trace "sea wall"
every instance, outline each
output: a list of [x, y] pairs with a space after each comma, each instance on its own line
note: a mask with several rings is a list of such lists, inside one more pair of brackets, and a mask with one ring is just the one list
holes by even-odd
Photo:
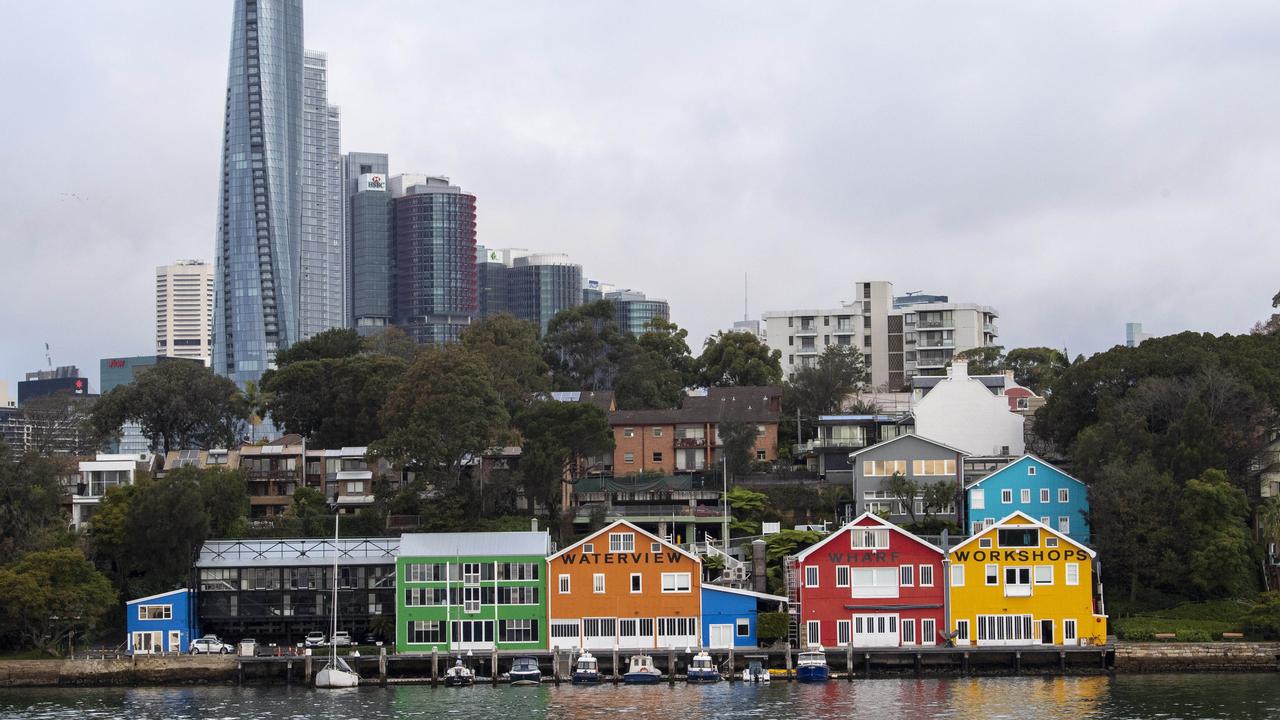
[[151, 685], [166, 685], [233, 681], [237, 678], [235, 657], [206, 655], [202, 656], [146, 656], [94, 659], [0, 660], [0, 687]]
[[1146, 672], [1246, 671], [1280, 671], [1280, 643], [1268, 642], [1212, 642], [1208, 643], [1150, 642], [1138, 643], [1120, 642], [1115, 645], [1115, 671], [1137, 673]]

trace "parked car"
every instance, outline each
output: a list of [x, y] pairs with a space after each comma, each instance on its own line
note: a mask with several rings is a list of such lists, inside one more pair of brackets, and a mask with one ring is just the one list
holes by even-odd
[[326, 645], [326, 637], [323, 632], [316, 631], [308, 633], [304, 640], [305, 647], [322, 647]]
[[335, 631], [331, 641], [335, 647], [351, 646], [353, 643], [348, 631]]
[[234, 653], [235, 649], [232, 645], [223, 642], [215, 635], [206, 635], [191, 641], [189, 651], [192, 655], [201, 653], [224, 654]]

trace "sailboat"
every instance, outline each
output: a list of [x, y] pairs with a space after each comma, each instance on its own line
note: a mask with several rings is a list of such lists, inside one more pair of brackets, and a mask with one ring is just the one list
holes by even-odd
[[336, 644], [332, 640], [337, 632], [338, 594], [338, 559], [339, 517], [335, 508], [335, 522], [332, 613], [330, 639], [330, 656], [326, 666], [316, 674], [315, 684], [318, 689], [352, 688], [358, 686], [360, 677], [342, 658], [338, 657]]

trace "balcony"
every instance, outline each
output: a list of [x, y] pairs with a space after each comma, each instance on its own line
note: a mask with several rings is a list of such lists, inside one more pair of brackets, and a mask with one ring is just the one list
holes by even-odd
[[918, 350], [939, 349], [955, 348], [954, 340], [928, 339], [921, 338], [917, 340], [916, 346]]
[[707, 442], [705, 437], [678, 437], [674, 439], [674, 447], [677, 449], [700, 449], [707, 447]]
[[793, 455], [799, 456], [821, 449], [855, 449], [865, 447], [865, 440], [860, 438], [818, 438], [802, 443], [793, 445]]
[[806, 347], [804, 346], [795, 349], [795, 354], [800, 355], [817, 355], [819, 351], [816, 345]]
[[798, 337], [815, 337], [818, 333], [817, 325], [813, 326], [802, 326], [794, 330], [794, 335]]
[[996, 325], [992, 323], [985, 323], [983, 327], [983, 332], [989, 334], [994, 335], [998, 335], [998, 329]]
[[916, 329], [922, 330], [933, 329], [954, 329], [954, 321], [927, 321], [921, 320], [916, 323]]

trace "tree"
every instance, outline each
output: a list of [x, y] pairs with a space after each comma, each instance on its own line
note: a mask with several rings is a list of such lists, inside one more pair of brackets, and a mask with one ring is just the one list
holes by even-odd
[[1031, 347], [1027, 348], [1016, 348], [1008, 352], [1004, 360], [1005, 369], [1013, 371], [1015, 381], [1039, 395], [1047, 395], [1058, 378], [1069, 367], [1069, 361], [1062, 351], [1046, 347]]
[[615, 400], [618, 410], [665, 409], [677, 407], [684, 396], [684, 388], [681, 373], [668, 365], [660, 354], [646, 350], [638, 350], [625, 359], [615, 386]]
[[386, 436], [371, 445], [372, 452], [400, 465], [414, 467], [425, 473], [455, 482], [460, 480], [465, 463], [495, 445], [508, 426], [509, 416], [501, 403], [489, 368], [481, 357], [459, 344], [437, 348], [424, 348], [415, 361], [403, 374], [378, 416]]
[[250, 410], [233, 382], [196, 363], [175, 361], [161, 363], [140, 375], [131, 383], [117, 387], [100, 397], [91, 410], [91, 420], [96, 430], [105, 436], [116, 436], [125, 422], [137, 422], [155, 447], [167, 454], [171, 450], [190, 448], [227, 447], [236, 440], [240, 428], [248, 417]]
[[1003, 373], [1005, 368], [1005, 359], [1002, 346], [983, 346], [965, 350], [955, 354], [954, 360], [963, 360], [968, 362], [967, 375], [990, 375]]
[[296, 362], [315, 360], [348, 358], [361, 354], [366, 348], [364, 339], [353, 329], [341, 328], [333, 328], [319, 333], [305, 340], [296, 343], [276, 353], [275, 362], [277, 368], [283, 368]]
[[740, 478], [748, 473], [755, 458], [754, 450], [758, 434], [758, 427], [753, 423], [737, 421], [720, 422], [716, 432], [722, 445], [729, 477]]
[[246, 382], [243, 392], [243, 396], [249, 415], [247, 420], [251, 428], [250, 442], [256, 442], [256, 431], [270, 411], [271, 399], [269, 395], [261, 389], [257, 382], [251, 380]]
[[542, 349], [538, 341], [538, 329], [535, 323], [519, 320], [508, 314], [499, 314], [484, 319], [467, 327], [460, 335], [460, 344], [481, 357], [490, 370], [494, 379], [494, 387], [508, 413], [513, 414], [534, 396], [551, 389], [550, 369], [542, 355]]
[[58, 481], [59, 464], [51, 458], [33, 453], [29, 453], [16, 460], [10, 456], [9, 448], [0, 439], [0, 557], [13, 558], [33, 550], [42, 550], [65, 541], [67, 522], [60, 505], [63, 489]]
[[698, 362], [700, 382], [710, 386], [764, 386], [780, 384], [782, 379], [781, 364], [781, 350], [771, 350], [755, 335], [749, 332], [727, 332], [721, 331], [706, 341]]
[[635, 350], [635, 339], [620, 331], [616, 322], [614, 304], [609, 301], [599, 301], [570, 308], [557, 313], [550, 321], [543, 340], [544, 356], [553, 373], [553, 386], [560, 390], [612, 390], [625, 360]]
[[815, 366], [798, 368], [793, 374], [786, 388], [785, 398], [790, 411], [799, 410], [802, 416], [812, 419], [839, 411], [846, 397], [862, 388], [868, 377], [862, 353], [853, 346], [832, 345], [824, 349]]
[[1103, 568], [1117, 588], [1127, 592], [1130, 602], [1137, 601], [1140, 587], [1180, 585], [1183, 575], [1177, 549], [1179, 545], [1177, 512], [1181, 490], [1170, 476], [1157, 471], [1149, 455], [1140, 455], [1130, 459], [1113, 462], [1105, 466], [1091, 486], [1088, 522], [1094, 546], [1104, 560]]
[[768, 510], [768, 496], [763, 493], [757, 492], [738, 486], [730, 490], [727, 495], [727, 501], [732, 511], [731, 531], [741, 535], [754, 535], [760, 532], [762, 519]]
[[[216, 468], [197, 470], [190, 468], [169, 472], [169, 477], [188, 478], [198, 485], [204, 510], [208, 518], [208, 536], [214, 538], [227, 538], [243, 536], [250, 507], [246, 482], [239, 471]], [[195, 470], [189, 474], [179, 472]]]
[[276, 424], [290, 432], [300, 434], [322, 447], [366, 446], [385, 435], [378, 415], [391, 392], [397, 385], [407, 366], [401, 358], [385, 355], [356, 355], [348, 357], [299, 360], [264, 374], [261, 384], [270, 397], [270, 413]]
[[605, 412], [598, 406], [586, 403], [565, 403], [554, 401], [539, 401], [523, 409], [516, 418], [516, 424], [522, 439], [520, 470], [523, 479], [526, 497], [547, 507], [553, 524], [559, 520], [562, 482], [574, 483], [581, 477], [587, 458], [613, 451], [614, 441]]
[[640, 350], [656, 355], [669, 368], [679, 376], [679, 383], [682, 388], [696, 384], [698, 379], [698, 368], [687, 343], [688, 331], [669, 321], [659, 318], [654, 318], [647, 324], [645, 332], [638, 336], [637, 343]]
[[364, 338], [363, 347], [365, 354], [377, 355], [399, 359], [407, 365], [414, 361], [420, 346], [399, 327], [389, 326], [382, 331]]
[[321, 490], [311, 487], [303, 487], [295, 489], [291, 504], [286, 511], [286, 517], [295, 524], [299, 533], [306, 537], [327, 536], [334, 512], [330, 507], [328, 499]]
[[199, 484], [182, 477], [167, 477], [140, 484], [128, 509], [125, 557], [127, 571], [122, 589], [134, 597], [153, 594], [179, 587], [185, 582], [198, 550], [209, 535], [209, 517], [204, 505], [205, 497]]
[[1180, 528], [1187, 544], [1188, 577], [1192, 585], [1202, 596], [1212, 598], [1241, 597], [1255, 592], [1253, 553], [1246, 524], [1249, 512], [1248, 501], [1243, 491], [1231, 484], [1225, 473], [1211, 468], [1185, 484], [1183, 496]]
[[[26, 400], [18, 412], [20, 418], [29, 426], [29, 434], [26, 439], [25, 450], [42, 456], [57, 454], [80, 455], [91, 455], [102, 446], [104, 437], [90, 421], [91, 400], [65, 392], [58, 392], [53, 394]], [[114, 436], [121, 428], [115, 427], [109, 435]]]
[[912, 524], [917, 523], [917, 517], [915, 509], [915, 501], [922, 495], [921, 486], [901, 473], [895, 472], [890, 478], [886, 480], [884, 486], [885, 490], [903, 506]]
[[117, 598], [109, 581], [88, 562], [79, 550], [72, 548], [60, 548], [29, 554], [0, 571], [0, 615], [7, 629], [16, 633], [24, 644], [55, 654], [58, 646], [74, 637], [95, 630], [104, 616], [116, 609]]

